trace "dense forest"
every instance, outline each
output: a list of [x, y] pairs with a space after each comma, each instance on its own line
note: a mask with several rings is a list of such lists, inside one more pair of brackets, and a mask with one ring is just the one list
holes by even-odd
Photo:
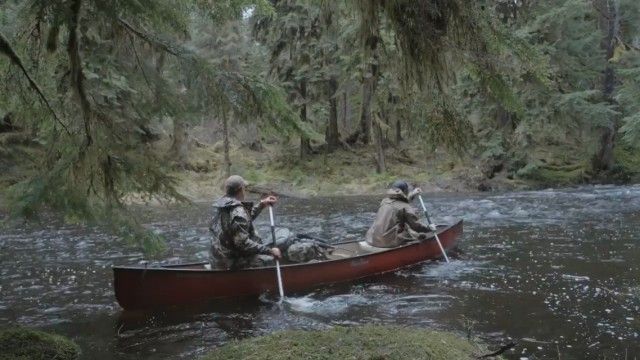
[[219, 189], [220, 178], [237, 172], [255, 183], [314, 189], [316, 193], [358, 193], [369, 186], [378, 188], [399, 175], [418, 183], [463, 181], [463, 189], [474, 191], [522, 186], [552, 186], [594, 182], [627, 182], [636, 180], [640, 170], [640, 4], [635, 0], [438, 0], [348, 1], [240, 0], [208, 1], [0, 0], [0, 120], [0, 175], [7, 206], [16, 217], [33, 217], [44, 207], [58, 211], [70, 221], [92, 221], [106, 218], [120, 234], [155, 241], [127, 215], [127, 204], [140, 200], [158, 199], [170, 201], [198, 198], [197, 184], [208, 183], [203, 196]]

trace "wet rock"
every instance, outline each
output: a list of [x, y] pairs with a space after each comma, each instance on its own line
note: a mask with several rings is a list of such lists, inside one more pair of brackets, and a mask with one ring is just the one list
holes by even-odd
[[477, 189], [477, 190], [482, 192], [491, 191], [492, 189], [491, 185], [488, 183], [484, 181], [482, 181], [478, 184]]

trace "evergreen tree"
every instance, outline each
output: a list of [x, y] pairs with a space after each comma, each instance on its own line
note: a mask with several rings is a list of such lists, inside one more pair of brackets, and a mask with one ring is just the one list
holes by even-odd
[[[11, 29], [15, 36], [1, 38], [2, 53], [10, 59], [9, 79], [18, 80], [10, 96], [2, 99], [2, 107], [11, 109], [15, 122], [28, 127], [44, 155], [32, 157], [25, 170], [25, 177], [11, 188], [12, 210], [16, 215], [35, 216], [43, 205], [65, 213], [68, 219], [96, 220], [107, 219], [122, 234], [142, 238], [150, 248], [159, 242], [139, 227], [126, 212], [125, 199], [133, 193], [136, 197], [185, 200], [175, 189], [176, 180], [170, 176], [165, 160], [152, 147], [154, 123], [166, 115], [177, 119], [196, 105], [183, 91], [190, 93], [195, 88], [207, 90], [207, 106], [221, 114], [231, 111], [240, 116], [260, 116], [285, 133], [293, 131], [311, 134], [291, 111], [280, 89], [252, 74], [224, 66], [212, 59], [205, 58], [184, 43], [191, 37], [190, 21], [201, 8], [210, 7], [210, 16], [220, 22], [228, 16], [240, 17], [250, 1], [176, 3], [169, 1], [107, 3], [100, 1], [32, 1], [3, 6], [17, 18]], [[35, 104], [24, 90], [24, 77], [28, 85], [38, 91], [43, 105]], [[28, 65], [19, 52], [24, 52], [31, 61]], [[26, 76], [16, 77], [13, 69], [18, 69]], [[29, 40], [24, 40], [24, 31], [31, 32]], [[35, 32], [30, 30], [35, 22]]]

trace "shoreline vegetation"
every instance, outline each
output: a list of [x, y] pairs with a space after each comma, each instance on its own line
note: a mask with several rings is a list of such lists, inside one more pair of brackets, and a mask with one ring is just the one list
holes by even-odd
[[[622, 150], [618, 151], [621, 167], [619, 176], [604, 178], [590, 175], [585, 163], [572, 163], [554, 159], [554, 153], [539, 154], [537, 164], [530, 166], [524, 171], [512, 172], [500, 165], [500, 169], [487, 176], [489, 165], [482, 161], [450, 155], [440, 150], [430, 153], [417, 144], [387, 149], [387, 172], [380, 174], [370, 171], [374, 160], [369, 149], [364, 147], [338, 150], [328, 153], [317, 152], [302, 160], [296, 155], [295, 146], [263, 145], [261, 151], [255, 151], [245, 147], [237, 147], [230, 150], [231, 163], [231, 173], [240, 175], [250, 182], [249, 190], [257, 195], [272, 191], [284, 197], [342, 196], [363, 195], [382, 196], [390, 183], [397, 179], [404, 179], [428, 193], [466, 193], [520, 191], [594, 184], [617, 184], [636, 183], [639, 179], [636, 169], [640, 168], [640, 156], [636, 158]], [[221, 185], [225, 178], [223, 155], [220, 150], [221, 144], [208, 145], [198, 142], [188, 154], [182, 165], [171, 174], [178, 180], [177, 191], [193, 202], [209, 201], [222, 193]], [[137, 203], [137, 198], [129, 199]]]
[[[390, 359], [428, 359], [435, 360], [454, 359], [458, 360], [475, 359], [491, 352], [484, 345], [449, 332], [394, 326], [365, 325], [353, 327], [338, 327], [317, 331], [299, 330], [278, 332], [263, 336], [230, 342], [204, 356], [201, 360], [257, 360], [266, 358], [271, 360], [290, 359]], [[498, 356], [492, 359], [502, 359]]]
[[[469, 193], [523, 191], [550, 188], [561, 188], [594, 184], [632, 184], [640, 182], [640, 153], [628, 152], [623, 148], [615, 150], [619, 167], [618, 172], [605, 177], [589, 174], [587, 163], [564, 160], [558, 155], [567, 149], [549, 149], [535, 155], [538, 160], [520, 171], [510, 171], [508, 167], [469, 156], [455, 156], [440, 148], [432, 152], [420, 144], [407, 142], [401, 147], [386, 148], [387, 171], [381, 174], [370, 170], [375, 160], [369, 147], [342, 148], [328, 153], [321, 149], [303, 159], [298, 156], [295, 144], [264, 143], [258, 151], [242, 145], [230, 148], [230, 173], [242, 175], [250, 184], [249, 191], [257, 195], [273, 192], [284, 197], [305, 198], [317, 196], [384, 196], [389, 184], [398, 179], [403, 179], [427, 193]], [[221, 142], [209, 144], [193, 139], [180, 165], [167, 158], [169, 175], [175, 179], [176, 191], [192, 202], [208, 202], [222, 194], [222, 185], [226, 177], [224, 155]], [[0, 187], [7, 189], [25, 176], [20, 168], [20, 163], [7, 163], [0, 167], [4, 170], [0, 176]], [[123, 198], [125, 204], [147, 205], [156, 206], [174, 202], [174, 200], [160, 200], [131, 193]], [[155, 145], [157, 154], [166, 153], [171, 145], [167, 138]], [[9, 212], [6, 194], [0, 193], [0, 211]], [[29, 147], [35, 155], [41, 152], [37, 147]]]

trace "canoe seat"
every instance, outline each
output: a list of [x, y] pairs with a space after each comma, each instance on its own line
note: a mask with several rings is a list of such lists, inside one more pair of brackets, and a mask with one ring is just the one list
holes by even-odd
[[368, 253], [374, 253], [384, 251], [389, 249], [387, 248], [376, 247], [369, 244], [365, 241], [360, 241], [358, 244], [362, 250]]

